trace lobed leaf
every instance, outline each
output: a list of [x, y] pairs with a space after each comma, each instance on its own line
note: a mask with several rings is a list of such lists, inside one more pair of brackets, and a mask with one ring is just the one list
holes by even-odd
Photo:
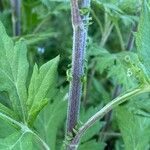
[[29, 67], [27, 59], [27, 51], [25, 42], [22, 39], [17, 42], [14, 44], [10, 37], [8, 37], [5, 31], [4, 27], [0, 21], [0, 84], [0, 91], [5, 91], [9, 93], [9, 97], [12, 105], [13, 110], [17, 113], [18, 113], [19, 117], [24, 119], [23, 120], [25, 121], [26, 115], [26, 109], [25, 102], [27, 98], [26, 80], [28, 73], [28, 67]]
[[10, 109], [4, 105], [0, 103], [0, 113], [4, 114], [13, 118], [14, 118], [18, 119], [18, 115], [16, 114]]
[[23, 150], [27, 149], [29, 150], [33, 150], [32, 136], [34, 136], [31, 133], [27, 132], [16, 132], [10, 135], [6, 138], [2, 139], [0, 139], [0, 149], [3, 150]]
[[[147, 77], [147, 73], [146, 75], [145, 69], [141, 62], [140, 62], [136, 53], [130, 52], [123, 52], [112, 54], [110, 53], [106, 50], [102, 49], [102, 51], [100, 48], [99, 53], [94, 59], [96, 62], [96, 70], [101, 73], [106, 72], [107, 72], [107, 77], [113, 79], [113, 82], [119, 84], [123, 85], [123, 88], [127, 89], [127, 88], [131, 88], [135, 87], [138, 83], [139, 82], [146, 80], [148, 80]], [[130, 61], [125, 59], [129, 57]], [[131, 74], [129, 74], [129, 70], [131, 70]], [[129, 86], [130, 84], [130, 87]]]
[[96, 140], [91, 140], [83, 144], [79, 147], [79, 150], [92, 150], [94, 147], [94, 150], [104, 150], [104, 149], [106, 145], [103, 143], [102, 143], [98, 142], [100, 143], [96, 142]]
[[57, 57], [43, 65], [38, 69], [37, 65], [34, 66], [34, 68], [30, 83], [28, 93], [27, 105], [28, 109], [28, 118], [27, 122], [31, 125], [33, 124], [33, 122], [41, 109], [48, 103], [48, 95], [47, 95], [49, 91], [50, 90], [54, 88], [55, 88], [56, 83], [55, 85], [57, 74], [57, 68], [59, 60], [59, 57]]
[[121, 132], [125, 145], [126, 150], [132, 150], [130, 149], [137, 150], [147, 150], [148, 148], [150, 136], [150, 120], [149, 118], [137, 115], [132, 112], [129, 107], [131, 107], [128, 105], [126, 106], [121, 106], [117, 108], [117, 112], [116, 114], [118, 121], [118, 122]]
[[[66, 116], [67, 105], [66, 96], [68, 89], [68, 88], [66, 89], [60, 89], [62, 90], [55, 89], [55, 91], [53, 93], [55, 96], [51, 99], [46, 107], [42, 110], [37, 119], [35, 123], [35, 126], [38, 131], [43, 139], [45, 139], [45, 140], [51, 148], [53, 150], [55, 150], [57, 146], [56, 145], [57, 139], [58, 139], [57, 135], [59, 132], [58, 128], [59, 129], [63, 123]], [[52, 96], [52, 91], [51, 94]]]
[[150, 58], [149, 60], [150, 54], [150, 35], [149, 37], [150, 33], [150, 8], [146, 0], [144, 0], [143, 5], [142, 11], [141, 13], [140, 20], [138, 28], [138, 31], [136, 35], [136, 39], [137, 51], [141, 60], [145, 66], [145, 68], [146, 68], [150, 78]]

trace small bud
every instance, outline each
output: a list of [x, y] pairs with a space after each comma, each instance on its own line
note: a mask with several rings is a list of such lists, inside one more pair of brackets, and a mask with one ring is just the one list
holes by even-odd
[[131, 60], [129, 55], [126, 55], [124, 59], [126, 62], [130, 62]]
[[133, 74], [130, 68], [128, 68], [127, 72], [127, 76], [130, 77], [133, 75]]

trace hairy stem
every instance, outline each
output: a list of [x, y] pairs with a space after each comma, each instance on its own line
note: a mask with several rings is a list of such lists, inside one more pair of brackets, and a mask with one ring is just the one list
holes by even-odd
[[21, 34], [21, 0], [11, 0], [12, 13], [12, 17], [13, 31], [13, 36], [17, 36]]
[[136, 96], [142, 93], [149, 92], [150, 92], [150, 85], [146, 85], [145, 87], [137, 88], [129, 92], [128, 92], [125, 94], [116, 98], [110, 102], [99, 111], [95, 114], [85, 123], [84, 124], [80, 129], [79, 127], [79, 130], [76, 135], [71, 142], [69, 146], [73, 149], [70, 150], [76, 150], [79, 144], [80, 140], [83, 135], [87, 130], [88, 129], [97, 121], [110, 111], [117, 106], [122, 103], [134, 96]]
[[[87, 28], [88, 18], [88, 14], [84, 15], [82, 14], [81, 16], [78, 1], [79, 0], [71, 0], [71, 9], [72, 17], [73, 35], [73, 45], [72, 64], [72, 79], [70, 83], [69, 96], [68, 108], [67, 121], [67, 133], [73, 132], [73, 130], [77, 124], [78, 119], [79, 115], [80, 103], [82, 89], [82, 85], [81, 78], [83, 77], [84, 73], [84, 59], [86, 46], [87, 34]], [[90, 4], [90, 1], [88, 0], [83, 0], [80, 5], [81, 5], [80, 8], [89, 8]]]

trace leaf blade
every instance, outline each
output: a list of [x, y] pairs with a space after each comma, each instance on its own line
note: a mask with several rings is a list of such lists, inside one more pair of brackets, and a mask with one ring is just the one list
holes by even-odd
[[26, 45], [24, 41], [23, 40], [19, 40], [14, 46], [14, 44], [10, 37], [7, 35], [4, 27], [0, 21], [0, 45], [0, 83], [1, 81], [0, 89], [1, 91], [5, 91], [9, 93], [9, 97], [13, 108], [16, 113], [19, 113], [19, 117], [24, 119], [23, 120], [25, 121], [26, 115], [26, 109], [25, 102], [27, 98], [26, 84], [26, 80], [28, 73], [28, 69], [29, 65], [27, 59], [27, 55], [26, 57], [27, 52]]
[[149, 68], [150, 63], [149, 59], [150, 53], [149, 46], [150, 48], [150, 37], [149, 39], [150, 31], [150, 27], [149, 29], [150, 21], [150, 9], [148, 4], [146, 0], [144, 0], [143, 5], [142, 11], [141, 13], [140, 20], [138, 28], [138, 31], [136, 35], [136, 39], [137, 51], [141, 60], [145, 66], [148, 72], [148, 73], [150, 77], [150, 66]]
[[29, 95], [28, 98], [27, 102], [28, 110], [28, 122], [29, 124], [33, 124], [33, 122], [41, 109], [47, 104], [48, 100], [48, 95], [47, 97], [48, 92], [50, 89], [55, 87], [55, 83], [57, 75], [57, 68], [59, 60], [59, 56], [41, 66], [39, 70], [37, 67], [37, 65], [35, 65], [32, 77], [31, 76], [31, 81], [29, 86], [28, 95]]

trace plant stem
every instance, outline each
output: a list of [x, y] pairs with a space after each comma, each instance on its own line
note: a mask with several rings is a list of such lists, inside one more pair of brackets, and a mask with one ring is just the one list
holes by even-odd
[[128, 51], [131, 51], [134, 45], [135, 38], [134, 37], [133, 32], [136, 32], [137, 28], [137, 23], [136, 23], [132, 25], [132, 27], [129, 37], [126, 47], [127, 52]]
[[104, 25], [104, 29], [102, 30], [104, 30], [101, 38], [100, 45], [101, 46], [103, 47], [106, 43], [111, 32], [114, 26], [113, 22], [110, 20], [109, 20], [107, 12], [105, 12], [104, 17], [105, 18]]
[[122, 137], [121, 133], [109, 132], [104, 132], [103, 134], [107, 137], [118, 137], [116, 138], [121, 137]]
[[[84, 73], [84, 60], [86, 45], [87, 36], [87, 32], [88, 14], [84, 15], [81, 15], [80, 12], [78, 2], [78, 0], [71, 0], [71, 11], [72, 17], [73, 35], [73, 45], [72, 64], [72, 79], [70, 84], [69, 95], [68, 107], [67, 120], [67, 134], [71, 132], [73, 132], [73, 130], [77, 124], [78, 119], [79, 115], [80, 103], [82, 89], [82, 85], [81, 78], [83, 77]], [[83, 0], [81, 3], [81, 8], [89, 8], [90, 4], [90, 1], [88, 0]]]
[[80, 129], [79, 127], [79, 130], [76, 135], [70, 143], [69, 146], [71, 150], [76, 150], [79, 144], [81, 138], [86, 131], [88, 129], [97, 121], [110, 111], [117, 106], [122, 103], [134, 96], [141, 94], [141, 93], [150, 92], [150, 85], [146, 86], [142, 88], [137, 88], [129, 92], [128, 92], [125, 94], [116, 98], [110, 102], [99, 111], [95, 114], [85, 123], [84, 124]]
[[12, 17], [13, 31], [13, 36], [17, 36], [21, 34], [21, 0], [11, 0], [12, 13]]
[[34, 34], [40, 31], [40, 30], [44, 25], [44, 24], [50, 20], [51, 14], [52, 13], [48, 13], [48, 16], [47, 14], [46, 18], [43, 19], [37, 26], [34, 30], [33, 33]]
[[3, 4], [2, 0], [0, 0], [0, 12], [4, 11], [3, 10]]
[[103, 47], [106, 43], [111, 32], [114, 26], [113, 22], [112, 24], [111, 22], [109, 27], [105, 29], [104, 34], [102, 36], [101, 43], [100, 41], [100, 46], [102, 46]]
[[103, 34], [103, 27], [101, 22], [97, 15], [96, 15], [94, 10], [92, 9], [91, 8], [91, 13], [93, 17], [97, 23], [99, 27], [101, 34]]
[[[105, 126], [103, 127], [99, 135], [99, 141], [104, 141], [105, 137], [104, 132], [106, 132], [110, 124], [112, 117], [112, 112], [113, 110], [109, 111], [104, 117], [104, 119], [106, 122]], [[114, 92], [112, 96], [112, 99], [115, 99], [118, 95], [119, 97], [119, 95], [121, 92], [122, 86], [120, 85], [116, 85], [115, 88]]]
[[[131, 51], [133, 49], [134, 43], [134, 37], [133, 32], [135, 32], [137, 28], [137, 24], [136, 23], [132, 25], [130, 34], [128, 40], [126, 47], [126, 51]], [[110, 111], [110, 112], [106, 114], [105, 118], [106, 122], [106, 124], [102, 130], [100, 134], [99, 139], [101, 141], [105, 139], [105, 137], [103, 133], [107, 131], [108, 128], [111, 121], [112, 111]], [[116, 98], [121, 93], [122, 87], [121, 85], [116, 85], [114, 89], [114, 92], [112, 96], [112, 99]]]
[[116, 21], [115, 26], [118, 36], [120, 42], [121, 50], [125, 50], [124, 42], [123, 39], [122, 34], [119, 27], [118, 22], [117, 23]]

